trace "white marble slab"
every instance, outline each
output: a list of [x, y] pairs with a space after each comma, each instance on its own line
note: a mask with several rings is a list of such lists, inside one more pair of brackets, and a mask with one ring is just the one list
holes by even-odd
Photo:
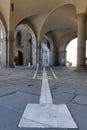
[[33, 127], [38, 128], [77, 128], [77, 126], [72, 117], [66, 105], [64, 104], [60, 105], [48, 104], [29, 104], [27, 105], [21, 120], [19, 124], [19, 127], [31, 127], [35, 128]]
[[53, 103], [52, 100], [52, 98], [50, 90], [47, 76], [45, 68], [43, 68], [43, 73], [42, 86], [40, 100], [40, 104], [45, 103], [49, 104], [47, 103]]
[[49, 86], [48, 79], [45, 68], [44, 67], [43, 72], [42, 87], [41, 91], [40, 104], [27, 104], [26, 108], [22, 117], [19, 124], [19, 127], [24, 127], [41, 128], [77, 128], [77, 126], [72, 117], [66, 105], [65, 104], [59, 105], [57, 105], [53, 104], [52, 99], [52, 98]]
[[56, 79], [57, 81], [57, 77], [52, 68], [50, 66], [50, 69], [53, 75], [54, 79]]
[[37, 67], [33, 77], [32, 79], [35, 80], [38, 70], [38, 67]]

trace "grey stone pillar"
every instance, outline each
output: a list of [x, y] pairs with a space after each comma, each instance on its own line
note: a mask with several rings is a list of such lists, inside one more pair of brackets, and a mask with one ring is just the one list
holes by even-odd
[[66, 64], [66, 51], [58, 51], [58, 65], [61, 66], [65, 66]]
[[8, 41], [7, 45], [8, 44], [7, 48], [8, 46], [7, 51], [8, 55], [8, 59], [7, 64], [8, 62], [8, 67], [14, 67], [14, 33], [12, 31], [8, 31], [8, 35], [7, 40], [8, 38], [7, 43]]
[[30, 43], [30, 62], [32, 66], [32, 43]]
[[85, 64], [86, 50], [86, 16], [84, 15], [79, 15], [78, 18], [78, 40], [77, 53], [77, 69], [76, 67], [77, 71], [79, 69], [85, 68]]
[[[36, 44], [35, 44], [36, 42], [33, 40], [33, 42], [32, 42], [32, 64], [34, 67], [36, 66], [36, 57], [38, 57], [36, 56]], [[34, 42], [35, 42], [35, 43]]]
[[54, 57], [55, 59], [54, 55], [54, 51], [52, 50], [50, 50], [50, 64], [48, 65], [53, 66], [54, 64]]
[[36, 61], [38, 67], [39, 65], [39, 43], [37, 43], [36, 52]]
[[1, 62], [1, 67], [6, 67], [6, 37], [5, 39], [4, 37], [0, 39], [0, 42], [1, 46], [0, 44], [1, 50], [1, 60], [0, 58]]
[[36, 60], [37, 58], [36, 62], [37, 60], [37, 66], [41, 66], [41, 43], [39, 41], [37, 45], [37, 51], [36, 49], [37, 53], [36, 53], [37, 55]]

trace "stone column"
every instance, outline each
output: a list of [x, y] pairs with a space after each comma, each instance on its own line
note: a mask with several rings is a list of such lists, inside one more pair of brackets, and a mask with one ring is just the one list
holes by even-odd
[[32, 64], [35, 68], [36, 64], [36, 52], [37, 54], [36, 50], [37, 46], [36, 48], [36, 42], [32, 37]]
[[78, 40], [77, 53], [77, 69], [76, 67], [77, 71], [79, 69], [85, 68], [85, 64], [86, 50], [86, 16], [84, 15], [79, 15], [78, 18]]
[[66, 51], [58, 51], [58, 65], [61, 66], [65, 66], [66, 64]]
[[54, 66], [58, 66], [58, 52], [56, 47], [55, 46], [53, 53], [53, 64]]
[[[49, 66], [53, 66], [54, 65], [54, 61], [56, 58], [54, 56], [54, 51], [52, 50], [50, 50], [50, 62]], [[54, 58], [55, 58], [55, 59], [54, 60]]]
[[7, 64], [8, 62], [8, 67], [14, 67], [14, 33], [12, 31], [8, 31], [8, 35], [7, 40], [8, 38], [7, 42], [8, 46], [7, 45], [8, 48], [7, 49], [8, 59]]
[[32, 66], [32, 43], [30, 43], [30, 62]]
[[0, 47], [1, 45], [1, 67], [6, 67], [6, 38], [4, 37], [0, 39], [1, 40], [0, 45], [1, 43]]
[[37, 55], [36, 59], [37, 63], [37, 66], [41, 66], [41, 43], [39, 41], [37, 45], [37, 51], [36, 49], [37, 53], [36, 52]]

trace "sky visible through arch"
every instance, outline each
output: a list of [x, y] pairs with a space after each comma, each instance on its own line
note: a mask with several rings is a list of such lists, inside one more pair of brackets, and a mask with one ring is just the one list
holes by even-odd
[[67, 60], [66, 58], [67, 64], [68, 65], [72, 64], [72, 66], [76, 66], [77, 62], [77, 38], [76, 38], [71, 41], [70, 42], [67, 47], [66, 49], [67, 53], [67, 58], [66, 56]]
[[[68, 45], [66, 49], [67, 53], [67, 57], [66, 61], [68, 61], [67, 65], [69, 65], [69, 63], [72, 63], [72, 66], [76, 66], [77, 64], [77, 38], [76, 38], [72, 40]], [[87, 56], [87, 40], [86, 42], [86, 58]]]

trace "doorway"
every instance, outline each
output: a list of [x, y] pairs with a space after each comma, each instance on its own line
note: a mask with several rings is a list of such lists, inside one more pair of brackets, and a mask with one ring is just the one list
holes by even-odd
[[20, 51], [16, 51], [15, 60], [16, 66], [22, 66], [23, 64], [23, 53]]

